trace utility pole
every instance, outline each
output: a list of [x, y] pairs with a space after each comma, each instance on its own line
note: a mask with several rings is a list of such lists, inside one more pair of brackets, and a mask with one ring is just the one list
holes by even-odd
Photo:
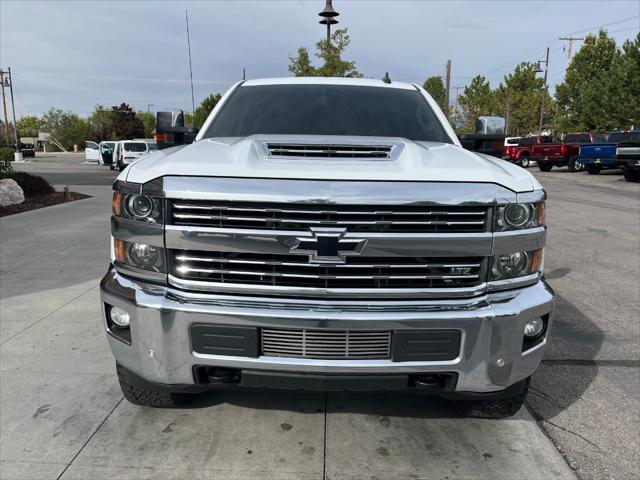
[[[549, 61], [549, 47], [546, 47], [546, 58], [544, 62], [545, 63], [544, 78], [543, 88], [542, 92], [541, 101], [541, 106], [539, 126], [539, 132], [542, 133], [544, 111], [545, 99], [547, 88], [548, 65]], [[542, 61], [537, 64], [539, 65]]]
[[561, 41], [567, 41], [568, 43], [568, 59], [571, 60], [572, 56], [572, 45], [574, 41], [583, 41], [585, 37], [575, 37], [569, 36], [567, 37], [559, 37], [560, 42]]
[[192, 64], [191, 58], [190, 37], [189, 30], [188, 15], [188, 11], [185, 9], [186, 30], [188, 43], [188, 54], [189, 60], [190, 80], [191, 87], [192, 107], [192, 115], [193, 121], [195, 124], [195, 112], [194, 89], [193, 85]]
[[450, 93], [451, 71], [451, 61], [449, 58], [446, 65], [446, 74], [445, 79], [446, 77], [445, 94], [445, 117], [449, 120], [449, 103]]
[[6, 141], [9, 141], [9, 131], [8, 118], [6, 106], [6, 102], [5, 83], [5, 72], [0, 69], [0, 82], [2, 94], [3, 112], [3, 119], [4, 123], [5, 137]]
[[15, 111], [15, 107], [13, 89], [13, 84], [11, 72], [11, 68], [9, 66], [8, 69], [9, 86], [10, 90], [13, 122], [14, 128], [14, 139], [16, 150], [18, 152], [18, 137], [16, 117]]
[[150, 107], [154, 106], [154, 104], [147, 104], [147, 112], [150, 113], [151, 109], [150, 111]]

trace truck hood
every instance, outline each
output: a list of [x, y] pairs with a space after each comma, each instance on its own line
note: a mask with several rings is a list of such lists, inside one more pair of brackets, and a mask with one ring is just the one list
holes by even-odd
[[[533, 176], [520, 167], [496, 158], [468, 151], [457, 145], [429, 142], [416, 142], [401, 138], [375, 137], [357, 137], [357, 143], [365, 145], [369, 142], [397, 142], [403, 146], [400, 155], [393, 159], [377, 159], [367, 160], [347, 158], [297, 158], [275, 157], [262, 154], [256, 146], [261, 142], [281, 142], [285, 141], [315, 143], [331, 141], [332, 137], [285, 135], [272, 136], [255, 135], [251, 137], [204, 139], [187, 146], [171, 148], [155, 152], [129, 166], [118, 178], [127, 182], [144, 183], [163, 176], [200, 176], [324, 180], [345, 180], [450, 182], [489, 183], [498, 184], [516, 192], [525, 192], [543, 188]], [[336, 140], [345, 138], [335, 136]]]

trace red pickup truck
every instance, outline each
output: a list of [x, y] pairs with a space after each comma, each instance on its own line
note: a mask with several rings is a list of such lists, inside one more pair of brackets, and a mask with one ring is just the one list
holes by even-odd
[[524, 168], [528, 167], [530, 162], [532, 159], [533, 150], [534, 146], [551, 143], [554, 139], [550, 136], [546, 136], [538, 135], [540, 136], [523, 137], [520, 139], [517, 145], [505, 145], [502, 159], [515, 163]]
[[561, 142], [556, 140], [533, 145], [529, 160], [536, 161], [540, 170], [546, 172], [551, 170], [555, 166], [557, 167], [568, 166], [569, 171], [575, 172], [583, 170], [583, 165], [577, 161], [581, 145], [603, 142], [603, 135], [589, 132], [576, 133], [566, 134]]

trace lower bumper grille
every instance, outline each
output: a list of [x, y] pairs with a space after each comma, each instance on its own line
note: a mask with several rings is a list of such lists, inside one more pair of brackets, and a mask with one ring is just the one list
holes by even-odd
[[262, 328], [261, 335], [262, 354], [268, 356], [289, 357], [319, 359], [389, 359], [391, 352], [391, 331], [351, 331], [347, 330], [337, 331], [302, 329], [266, 329]]

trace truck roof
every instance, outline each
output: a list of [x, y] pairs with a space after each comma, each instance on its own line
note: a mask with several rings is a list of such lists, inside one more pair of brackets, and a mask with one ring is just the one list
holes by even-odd
[[280, 78], [274, 78], [254, 79], [245, 81], [242, 86], [284, 85], [314, 84], [339, 85], [367, 86], [411, 90], [415, 90], [416, 86], [410, 83], [393, 81], [389, 84], [381, 80], [356, 78], [336, 77], [282, 77]]

